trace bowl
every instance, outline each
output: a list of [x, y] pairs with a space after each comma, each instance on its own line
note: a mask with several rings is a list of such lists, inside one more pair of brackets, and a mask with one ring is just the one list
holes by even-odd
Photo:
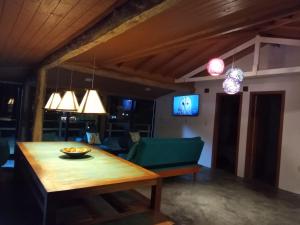
[[60, 150], [63, 153], [69, 156], [70, 157], [74, 158], [78, 158], [83, 157], [83, 156], [91, 151], [92, 150], [87, 147], [70, 147], [68, 148], [64, 148]]

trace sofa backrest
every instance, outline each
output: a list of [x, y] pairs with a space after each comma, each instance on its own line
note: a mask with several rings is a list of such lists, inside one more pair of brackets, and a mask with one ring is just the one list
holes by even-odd
[[204, 143], [199, 136], [195, 138], [142, 138], [139, 143], [135, 146], [136, 148], [130, 150], [129, 155], [131, 155], [130, 161], [147, 168], [156, 168], [175, 165], [196, 164], [198, 161], [203, 148]]

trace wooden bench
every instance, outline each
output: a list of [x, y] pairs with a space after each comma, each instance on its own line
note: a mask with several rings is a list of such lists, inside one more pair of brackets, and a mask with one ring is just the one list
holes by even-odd
[[174, 168], [158, 170], [154, 170], [152, 171], [158, 174], [163, 178], [171, 177], [176, 176], [184, 175], [189, 174], [193, 174], [193, 179], [195, 182], [197, 177], [197, 173], [201, 172], [200, 171], [200, 168], [202, 168], [198, 165], [194, 165], [196, 166], [191, 166], [178, 168]]

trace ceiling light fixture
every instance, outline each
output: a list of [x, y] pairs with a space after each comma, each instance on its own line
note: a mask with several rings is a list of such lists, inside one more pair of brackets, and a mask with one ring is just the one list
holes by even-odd
[[226, 93], [232, 95], [238, 93], [240, 90], [240, 83], [236, 80], [232, 78], [226, 78], [224, 82], [223, 83], [223, 88]]
[[97, 90], [94, 89], [95, 71], [96, 70], [95, 63], [95, 55], [94, 57], [94, 65], [92, 77], [92, 89], [88, 89], [85, 94], [81, 103], [78, 110], [79, 113], [94, 114], [105, 114], [106, 112], [106, 111], [103, 105], [100, 97], [97, 91]]
[[222, 59], [218, 58], [214, 58], [210, 60], [207, 65], [207, 69], [208, 73], [212, 76], [218, 76], [223, 73], [225, 65], [224, 66], [224, 61]]
[[71, 73], [70, 89], [67, 91], [65, 93], [62, 99], [57, 108], [58, 111], [71, 112], [77, 112], [79, 107], [77, 99], [75, 94], [73, 90], [72, 92], [72, 88], [73, 70]]
[[61, 96], [59, 92], [57, 91], [58, 87], [59, 72], [59, 68], [57, 69], [56, 80], [56, 88], [55, 92], [53, 92], [50, 96], [50, 97], [47, 102], [44, 108], [47, 110], [56, 110], [58, 106], [61, 101]]
[[225, 74], [225, 80], [223, 83], [223, 88], [225, 92], [225, 93], [230, 94], [232, 95], [238, 93], [240, 90], [242, 80], [243, 82], [244, 76], [244, 72], [239, 68], [234, 66], [234, 55], [233, 57], [232, 66], [230, 69], [229, 68]]

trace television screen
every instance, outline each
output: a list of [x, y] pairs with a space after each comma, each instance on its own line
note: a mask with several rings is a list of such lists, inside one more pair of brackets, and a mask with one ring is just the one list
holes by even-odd
[[133, 111], [135, 107], [135, 101], [131, 99], [123, 99], [122, 102], [122, 109], [125, 111]]
[[199, 112], [199, 95], [188, 95], [184, 96], [174, 96], [173, 103], [173, 115], [180, 116], [197, 116]]

